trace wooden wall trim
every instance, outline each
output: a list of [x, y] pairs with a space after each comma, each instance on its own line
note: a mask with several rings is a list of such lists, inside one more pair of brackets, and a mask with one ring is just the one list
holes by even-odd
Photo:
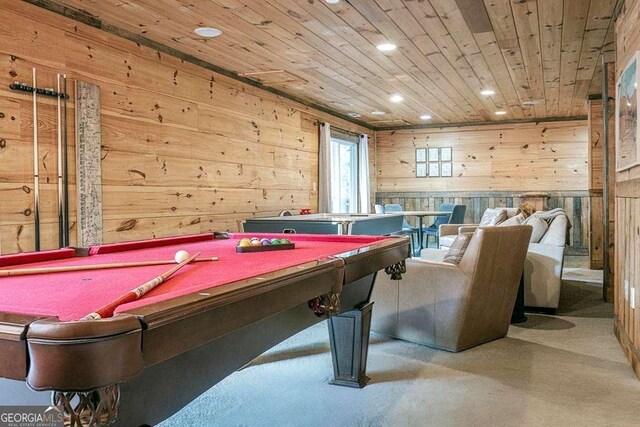
[[469, 122], [430, 124], [407, 125], [401, 126], [390, 126], [376, 127], [375, 131], [417, 130], [424, 129], [434, 129], [456, 127], [483, 126], [490, 125], [499, 125], [522, 124], [532, 123], [534, 124], [550, 122], [579, 121], [586, 121], [588, 117], [585, 115], [577, 115], [579, 116], [565, 117], [552, 117], [533, 119], [515, 119], [499, 121]]
[[616, 197], [629, 198], [635, 198], [640, 197], [640, 177], [635, 179], [618, 182], [616, 184]]
[[[517, 197], [530, 196], [531, 192], [515, 191], [425, 191], [423, 192], [376, 192], [376, 196], [381, 198], [390, 197], [407, 197], [411, 198], [422, 197], [509, 197]], [[589, 196], [589, 192], [580, 190], [574, 191], [546, 191], [542, 190], [536, 193], [551, 197], [585, 197]]]
[[99, 19], [86, 13], [61, 5], [49, 0], [23, 0], [23, 1], [106, 32], [123, 38], [193, 64], [246, 84], [290, 100], [310, 108], [318, 110], [367, 129], [374, 131], [378, 129], [367, 123], [342, 114], [324, 106], [305, 100], [294, 95], [241, 76], [231, 71], [182, 52], [178, 50], [106, 23]]
[[614, 333], [620, 344], [626, 356], [630, 362], [633, 370], [636, 376], [640, 379], [640, 352], [634, 347], [623, 326], [617, 318], [614, 321]]

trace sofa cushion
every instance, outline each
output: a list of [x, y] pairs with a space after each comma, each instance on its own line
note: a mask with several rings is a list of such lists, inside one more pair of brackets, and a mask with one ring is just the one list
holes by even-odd
[[505, 226], [520, 225], [524, 222], [525, 219], [523, 214], [518, 214], [507, 219], [499, 224], [497, 225], [501, 226]]
[[549, 227], [546, 221], [538, 217], [533, 216], [528, 218], [526, 224], [533, 227], [532, 235], [531, 233], [530, 243], [538, 243], [543, 237], [547, 231]]
[[456, 237], [449, 250], [442, 261], [444, 262], [458, 265], [461, 261], [474, 233], [459, 233]]
[[489, 208], [485, 210], [478, 226], [493, 226], [498, 224], [502, 222], [507, 219], [507, 213], [505, 209], [498, 208], [494, 209]]
[[547, 231], [539, 242], [539, 243], [543, 244], [547, 244], [557, 246], [564, 247], [567, 242], [569, 224], [566, 216], [562, 215], [563, 216], [558, 216], [551, 222]]
[[447, 249], [451, 247], [457, 236], [457, 234], [455, 235], [446, 235], [442, 236], [439, 238], [439, 242], [440, 248], [444, 249], [446, 248]]

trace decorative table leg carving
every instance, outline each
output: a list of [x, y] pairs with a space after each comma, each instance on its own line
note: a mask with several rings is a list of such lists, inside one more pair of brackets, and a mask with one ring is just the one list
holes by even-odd
[[406, 271], [406, 265], [405, 260], [403, 260], [399, 262], [385, 268], [385, 273], [389, 274], [392, 281], [393, 280], [401, 280], [402, 278], [402, 274], [407, 272]]
[[330, 316], [339, 312], [341, 307], [340, 302], [340, 294], [334, 293], [327, 293], [311, 300], [307, 302], [309, 307], [318, 317], [325, 316]]
[[106, 426], [111, 424], [117, 419], [120, 394], [119, 385], [112, 385], [106, 387], [86, 392], [62, 392], [56, 391], [52, 392], [52, 404], [55, 406], [62, 406], [65, 418], [65, 426], [75, 427], [94, 426]]

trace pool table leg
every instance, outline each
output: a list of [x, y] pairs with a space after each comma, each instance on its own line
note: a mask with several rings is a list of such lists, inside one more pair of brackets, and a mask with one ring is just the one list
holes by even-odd
[[331, 384], [358, 388], [362, 388], [368, 383], [369, 379], [366, 375], [366, 367], [373, 302], [369, 302], [361, 308], [333, 316], [328, 320], [328, 324], [334, 371], [334, 379], [330, 381]]
[[65, 420], [65, 425], [76, 426], [106, 426], [112, 424], [116, 419], [118, 415], [118, 407], [120, 396], [120, 388], [118, 384], [86, 392], [64, 392], [56, 391], [52, 392], [52, 405], [57, 406], [62, 406]]

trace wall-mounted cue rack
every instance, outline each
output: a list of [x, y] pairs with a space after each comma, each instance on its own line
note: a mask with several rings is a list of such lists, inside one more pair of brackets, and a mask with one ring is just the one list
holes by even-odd
[[34, 173], [34, 203], [35, 251], [41, 250], [40, 237], [40, 202], [39, 169], [38, 128], [38, 96], [52, 97], [57, 98], [57, 133], [58, 169], [57, 173], [58, 189], [58, 233], [59, 247], [69, 246], [69, 214], [67, 148], [67, 101], [70, 97], [67, 93], [67, 77], [63, 74], [56, 74], [57, 84], [56, 89], [50, 88], [37, 88], [36, 68], [32, 68], [32, 85], [16, 82], [9, 85], [11, 90], [31, 93], [33, 104], [33, 151]]

